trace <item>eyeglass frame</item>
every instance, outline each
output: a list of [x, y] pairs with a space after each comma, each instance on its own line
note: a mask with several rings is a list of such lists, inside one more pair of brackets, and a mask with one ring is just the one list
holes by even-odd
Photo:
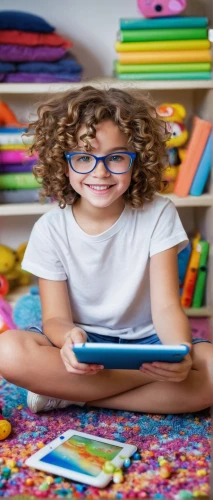
[[[106, 170], [112, 174], [117, 175], [121, 175], [129, 171], [132, 166], [134, 161], [136, 157], [136, 153], [132, 152], [128, 152], [116, 151], [115, 153], [114, 151], [114, 155], [120, 154], [124, 154], [129, 156], [130, 158], [130, 163], [128, 169], [123, 172], [118, 172], [116, 173], [111, 171], [106, 164], [106, 158], [113, 155], [113, 153], [110, 153], [107, 155], [98, 157], [90, 153], [75, 152], [69, 153], [64, 153], [65, 156], [69, 163], [70, 168], [76, 173], [80, 174], [80, 175], [84, 174], [88, 174], [92, 172], [96, 167], [99, 161], [103, 161]], [[90, 171], [86, 172], [79, 172], [75, 170], [71, 163], [71, 157], [77, 155], [77, 154], [88, 155], [93, 157], [96, 161], [94, 166]]]

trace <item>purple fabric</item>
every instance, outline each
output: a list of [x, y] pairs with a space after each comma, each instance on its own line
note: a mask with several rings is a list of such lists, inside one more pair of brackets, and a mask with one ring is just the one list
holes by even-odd
[[33, 165], [35, 165], [36, 161], [34, 160], [35, 161], [30, 161], [23, 165], [22, 163], [18, 164], [9, 164], [1, 165], [0, 163], [0, 174], [3, 173], [19, 173], [32, 172]]
[[[81, 65], [77, 62], [72, 54], [71, 54], [53, 63], [49, 62], [29, 62], [21, 63], [16, 65], [16, 71], [31, 73], [57, 73], [72, 74], [76, 72], [80, 72], [82, 69]], [[14, 71], [13, 69], [9, 71]]]
[[54, 61], [58, 60], [63, 57], [66, 53], [66, 49], [62, 47], [57, 47], [47, 46], [43, 45], [34, 47], [35, 46], [29, 46], [10, 44], [0, 44], [0, 61], [12, 62], [35, 61]]
[[0, 73], [0, 81], [3, 81], [5, 77], [5, 74], [4, 73]]
[[44, 83], [65, 82], [63, 81], [72, 82], [77, 82], [81, 81], [81, 74], [76, 73], [72, 74], [58, 74], [36, 73], [37, 74], [29, 73], [8, 73], [5, 78], [5, 82], [11, 83], [13, 82], [21, 83], [31, 82], [40, 83]]
[[30, 161], [37, 161], [37, 157], [36, 155], [32, 156], [27, 155], [25, 151], [17, 150], [12, 150], [8, 151], [4, 150], [6, 151], [0, 151], [0, 164], [14, 164], [21, 163], [24, 165]]

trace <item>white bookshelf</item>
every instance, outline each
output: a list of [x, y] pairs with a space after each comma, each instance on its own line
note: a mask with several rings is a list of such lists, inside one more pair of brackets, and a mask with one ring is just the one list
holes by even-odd
[[[194, 113], [213, 122], [213, 81], [208, 81], [146, 82], [122, 82], [112, 79], [105, 79], [107, 78], [86, 82], [82, 82], [78, 84], [57, 84], [53, 85], [45, 84], [0, 84], [0, 91], [1, 99], [6, 101], [11, 106], [17, 104], [18, 108], [25, 106], [29, 107], [30, 103], [34, 106], [37, 101], [47, 93], [70, 88], [80, 88], [82, 85], [89, 84], [97, 86], [101, 88], [114, 87], [125, 89], [126, 88], [135, 88], [145, 91], [149, 91], [157, 102], [182, 102], [187, 109], [187, 113], [189, 116]], [[2, 241], [10, 246], [16, 247], [20, 243], [28, 239], [32, 227], [36, 220], [43, 214], [57, 205], [53, 204], [25, 203], [27, 204], [16, 204], [0, 205], [0, 218]], [[191, 196], [181, 198], [171, 194], [165, 195], [173, 201], [178, 210], [185, 228], [188, 234], [192, 234], [196, 230], [200, 230], [201, 234], [213, 245], [213, 187], [211, 178], [209, 183], [208, 192], [199, 197]], [[186, 312], [188, 316], [200, 317], [204, 316], [213, 319], [213, 255], [211, 250], [209, 261], [209, 268], [206, 299], [206, 306], [199, 309], [187, 309]], [[9, 298], [10, 302], [14, 304], [18, 297], [26, 292], [21, 288], [13, 292]], [[4, 239], [4, 234], [6, 237], [6, 242]]]

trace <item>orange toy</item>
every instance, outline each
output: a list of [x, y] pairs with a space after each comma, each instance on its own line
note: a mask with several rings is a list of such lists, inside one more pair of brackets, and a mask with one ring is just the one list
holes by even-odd
[[4, 101], [0, 101], [0, 124], [5, 126], [14, 125], [19, 125], [19, 123], [15, 115]]
[[0, 126], [11, 127], [9, 126], [14, 126], [22, 128], [24, 126], [26, 126], [26, 124], [21, 124], [17, 119], [15, 115], [8, 105], [5, 102], [1, 101], [0, 102]]

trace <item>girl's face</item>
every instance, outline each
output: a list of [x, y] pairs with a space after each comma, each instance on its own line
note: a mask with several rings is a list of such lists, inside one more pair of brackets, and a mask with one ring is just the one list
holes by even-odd
[[[105, 208], [116, 203], [120, 204], [122, 196], [128, 188], [131, 182], [132, 168], [125, 173], [117, 175], [109, 172], [105, 167], [103, 161], [99, 161], [93, 171], [87, 174], [81, 174], [77, 173], [68, 165], [68, 174], [71, 186], [81, 196], [82, 200], [86, 201], [94, 207], [101, 208]], [[115, 123], [110, 120], [106, 120], [97, 125], [96, 130], [96, 137], [90, 141], [92, 149], [88, 152], [97, 156], [103, 156], [112, 153], [116, 154], [116, 151], [123, 152], [130, 152], [127, 142], [127, 136], [121, 132]], [[77, 134], [78, 140], [78, 144], [76, 151], [87, 154], [84, 143], [80, 140], [80, 136], [87, 132], [85, 125], [82, 125]]]

